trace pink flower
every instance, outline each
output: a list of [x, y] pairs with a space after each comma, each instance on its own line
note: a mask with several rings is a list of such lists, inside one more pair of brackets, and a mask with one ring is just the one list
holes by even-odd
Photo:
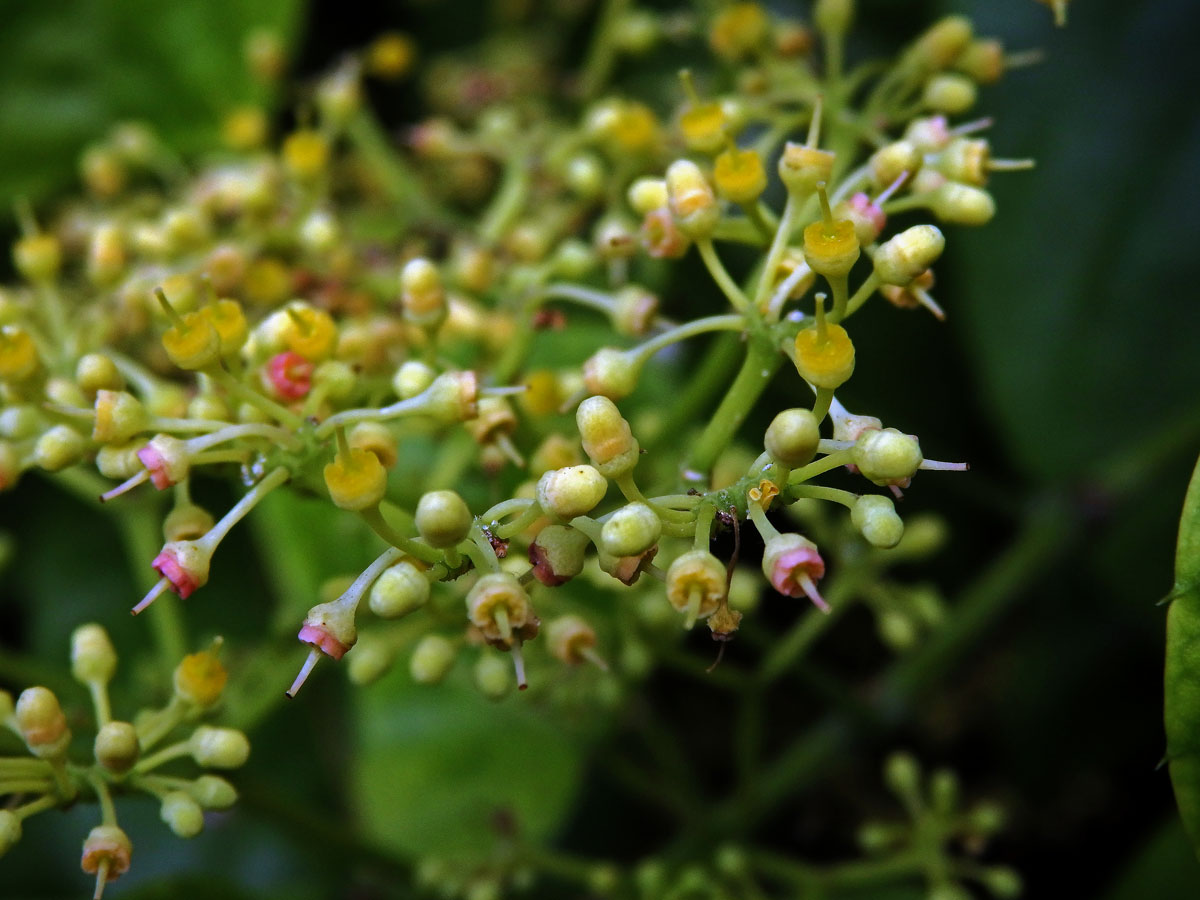
[[172, 591], [184, 599], [208, 581], [210, 553], [207, 547], [200, 546], [194, 541], [174, 541], [167, 543], [153, 561], [152, 566], [161, 576], [167, 580]]
[[281, 398], [293, 400], [305, 397], [311, 388], [314, 365], [309, 359], [291, 350], [274, 355], [268, 362], [264, 373], [265, 379], [273, 391]]
[[798, 534], [781, 534], [771, 539], [767, 544], [763, 559], [763, 571], [775, 589], [786, 596], [795, 597], [806, 596], [823, 612], [829, 613], [829, 605], [817, 590], [815, 582], [825, 575], [825, 564], [819, 553], [815, 544]]
[[157, 489], [162, 490], [175, 484], [187, 477], [190, 468], [186, 442], [168, 435], [162, 434], [151, 439], [149, 443], [137, 451], [137, 457], [146, 469], [153, 484]]
[[317, 647], [325, 654], [336, 660], [340, 660], [351, 647], [339, 640], [322, 625], [318, 624], [304, 624], [298, 633], [298, 641]]

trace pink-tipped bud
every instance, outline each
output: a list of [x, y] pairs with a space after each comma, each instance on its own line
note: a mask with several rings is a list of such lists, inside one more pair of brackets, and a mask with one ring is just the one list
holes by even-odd
[[177, 483], [187, 477], [190, 466], [186, 442], [168, 435], [160, 434], [151, 439], [146, 446], [137, 451], [138, 458], [145, 467], [153, 484], [157, 489], [162, 490]]
[[311, 389], [314, 366], [313, 362], [300, 354], [290, 351], [286, 351], [271, 357], [263, 372], [264, 380], [271, 390], [280, 398], [290, 400], [300, 399], [306, 396]]
[[197, 541], [174, 541], [167, 543], [153, 561], [152, 566], [169, 584], [170, 589], [182, 599], [185, 599], [208, 581], [211, 552], [209, 548]]
[[764, 574], [779, 593], [792, 597], [807, 596], [822, 612], [829, 613], [829, 605], [817, 590], [815, 582], [825, 575], [825, 564], [814, 543], [798, 534], [781, 534], [768, 541], [764, 553], [762, 566]]

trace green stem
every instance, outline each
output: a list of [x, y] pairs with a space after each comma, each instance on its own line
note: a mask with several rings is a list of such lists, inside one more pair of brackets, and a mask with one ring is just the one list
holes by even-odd
[[523, 150], [519, 149], [513, 152], [509, 160], [501, 183], [484, 214], [478, 231], [480, 239], [487, 245], [495, 245], [523, 210], [530, 188], [530, 166]]
[[745, 316], [739, 313], [712, 316], [697, 319], [664, 332], [628, 351], [634, 365], [639, 367], [660, 350], [674, 343], [679, 342], [700, 334], [716, 331], [743, 331], [746, 326]]
[[746, 312], [750, 307], [750, 301], [729, 274], [720, 259], [710, 238], [696, 239], [696, 246], [705, 265], [713, 279], [734, 308], [740, 312]]
[[685, 478], [692, 481], [704, 480], [720, 454], [728, 444], [781, 364], [783, 358], [769, 341], [752, 334], [749, 348], [741, 369], [723, 400], [689, 453], [685, 467]]
[[216, 367], [205, 371], [207, 375], [231, 393], [250, 404], [287, 427], [297, 431], [306, 423], [302, 417], [245, 385], [224, 370]]
[[384, 518], [378, 506], [374, 507], [360, 511], [361, 516], [377, 535], [389, 544], [420, 560], [430, 563], [435, 563], [441, 561], [441, 555], [433, 548], [398, 534]]
[[613, 32], [625, 10], [629, 5], [630, 0], [607, 0], [594, 28], [593, 35], [580, 77], [580, 95], [586, 100], [598, 95], [608, 80], [615, 62], [618, 47]]
[[802, 467], [792, 470], [789, 477], [789, 484], [793, 485], [802, 483], [818, 475], [847, 464], [853, 462], [853, 448], [831, 453]]

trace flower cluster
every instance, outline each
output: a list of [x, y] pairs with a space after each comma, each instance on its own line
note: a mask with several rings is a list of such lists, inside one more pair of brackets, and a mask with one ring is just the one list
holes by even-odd
[[[96, 623], [77, 627], [71, 640], [71, 670], [75, 680], [90, 691], [96, 729], [90, 762], [74, 762], [69, 753], [73, 735], [56, 693], [43, 686], [27, 687], [16, 699], [0, 690], [0, 724], [22, 740], [28, 755], [0, 756], [0, 795], [12, 796], [14, 803], [0, 810], [0, 856], [21, 839], [23, 821], [36, 814], [90, 797], [99, 803], [101, 820], [85, 837], [80, 867], [96, 879], [95, 897], [99, 898], [107, 882], [117, 879], [130, 868], [133, 844], [117, 820], [113, 794], [142, 792], [158, 801], [162, 820], [178, 837], [191, 838], [203, 831], [206, 810], [226, 810], [238, 800], [235, 788], [223, 778], [209, 773], [190, 778], [160, 773], [160, 766], [189, 755], [200, 769], [236, 769], [245, 763], [251, 749], [245, 734], [235, 729], [195, 723], [219, 705], [228, 674], [218, 658], [219, 640], [210, 648], [184, 657], [174, 671], [172, 698], [162, 709], [143, 708], [130, 720], [114, 719], [108, 691], [119, 660], [106, 629]], [[183, 727], [191, 734], [163, 747], [163, 741]]]
[[[171, 492], [161, 551], [147, 562], [161, 577], [132, 610], [137, 614], [168, 592], [187, 599], [206, 585], [216, 552], [236, 524], [275, 490], [327, 497], [332, 514], [357, 517], [379, 537], [377, 559], [310, 609], [297, 634], [309, 653], [287, 695], [293, 697], [320, 658], [347, 659], [355, 682], [377, 679], [405, 652], [415, 680], [435, 683], [469, 653], [479, 688], [492, 697], [528, 683], [523, 646], [545, 645], [534, 663], [607, 667], [624, 648], [601, 640], [603, 615], [571, 599], [574, 578], [600, 579], [689, 629], [703, 621], [714, 639], [728, 641], [757, 600], [757, 583], [811, 603], [817, 616], [865, 599], [889, 642], [904, 647], [937, 621], [937, 598], [865, 581], [839, 593], [824, 589], [827, 573], [932, 543], [907, 534], [894, 502], [920, 471], [967, 468], [926, 458], [917, 436], [848, 410], [836, 395], [860, 365], [850, 328], [871, 301], [946, 315], [931, 293], [946, 226], [983, 226], [996, 212], [986, 185], [991, 173], [1028, 164], [992, 158], [984, 119], [967, 120], [980, 86], [1001, 77], [1011, 58], [959, 16], [938, 21], [889, 62], [846, 67], [843, 50], [854, 9], [850, 0], [818, 0], [809, 23], [775, 17], [753, 2], [665, 25], [643, 10], [608, 24], [601, 55], [573, 91], [584, 99], [574, 120], [549, 114], [547, 79], [480, 68], [473, 79], [448, 77], [431, 100], [440, 113], [411, 126], [406, 148], [392, 148], [364, 99], [364, 81], [407, 75], [413, 48], [403, 36], [387, 35], [310, 86], [300, 126], [271, 144], [263, 109], [236, 109], [225, 123], [227, 148], [185, 176], [164, 163], [168, 153], [148, 129], [124, 125], [84, 157], [86, 197], [67, 206], [47, 230], [27, 215], [12, 257], [24, 283], [0, 292], [0, 488], [37, 469], [91, 490], [113, 504], [130, 490]], [[106, 740], [86, 778], [63, 769], [61, 715], [49, 692], [21, 695], [15, 721], [37, 759], [21, 762], [21, 784], [40, 798], [5, 816], [11, 833], [23, 815], [65, 801], [81, 777], [101, 796], [116, 782], [161, 795], [166, 821], [181, 835], [199, 830], [200, 788], [149, 774], [149, 766], [189, 752], [204, 766], [232, 759], [233, 736], [202, 727], [187, 741], [141, 757], [198, 703], [193, 685], [142, 728], [112, 722], [96, 707]], [[683, 71], [673, 106], [664, 112], [602, 88], [614, 55], [697, 38], [710, 45], [719, 92]], [[704, 392], [680, 395], [671, 427], [635, 416], [660, 352], [698, 338], [716, 361], [695, 375]], [[724, 310], [696, 318], [663, 273], [694, 249]], [[550, 364], [541, 349], [557, 330], [598, 316], [608, 324], [603, 346], [565, 364]], [[83, 863], [103, 881], [128, 866], [129, 843], [107, 817]], [[718, 532], [739, 532], [749, 522], [763, 539], [762, 582], [713, 549]], [[189, 482], [202, 475], [240, 479], [247, 491], [218, 519], [192, 501]], [[796, 390], [743, 458], [744, 422], [777, 377]], [[420, 491], [399, 482], [415, 440], [433, 434], [442, 450]], [[501, 501], [473, 507], [459, 482], [481, 472]], [[363, 599], [375, 619], [408, 619], [403, 628], [370, 621], [357, 650]], [[722, 392], [721, 358], [733, 346], [742, 362]], [[839, 468], [855, 476], [854, 490], [817, 483]], [[780, 511], [791, 508], [803, 529], [779, 531]], [[846, 507], [835, 526], [813, 504]], [[749, 252], [753, 265], [726, 267]]]

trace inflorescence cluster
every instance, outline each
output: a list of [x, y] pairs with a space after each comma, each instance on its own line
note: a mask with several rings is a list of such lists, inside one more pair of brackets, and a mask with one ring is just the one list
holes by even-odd
[[[201, 590], [232, 529], [274, 490], [320, 496], [379, 535], [378, 558], [300, 622], [295, 694], [318, 660], [348, 655], [356, 682], [380, 677], [405, 650], [415, 679], [437, 682], [464, 652], [479, 653], [475, 677], [485, 693], [503, 694], [513, 677], [489, 647], [510, 654], [519, 687], [527, 686], [522, 647], [544, 644], [536, 663], [607, 665], [616, 657], [563, 586], [580, 576], [635, 588], [639, 600], [725, 641], [734, 634], [762, 584], [710, 549], [716, 533], [753, 525], [763, 540], [762, 574], [776, 592], [810, 601], [818, 617], [836, 605], [822, 578], [841, 561], [882, 573], [891, 547], [901, 560], [934, 541], [927, 522], [909, 539], [893, 502], [919, 471], [967, 468], [926, 459], [916, 436], [845, 408], [835, 394], [857, 367], [852, 322], [872, 300], [944, 315], [931, 293], [945, 225], [983, 226], [996, 212], [986, 184], [991, 173], [1027, 164], [993, 159], [982, 119], [968, 120], [978, 91], [1018, 61], [958, 16], [938, 21], [889, 62], [845, 66], [843, 48], [854, 10], [849, 0], [819, 0], [809, 23], [776, 18], [758, 3], [732, 3], [709, 17], [630, 11], [604, 21], [581, 76], [561, 85], [525, 58], [443, 66], [430, 95], [440, 114], [414, 124], [395, 148], [363, 99], [366, 82], [407, 76], [415, 47], [405, 35], [386, 35], [309, 86], [295, 126], [274, 145], [264, 109], [235, 109], [223, 125], [227, 148], [194, 170], [181, 165], [146, 127], [122, 125], [81, 160], [86, 194], [42, 229], [26, 209], [12, 259], [23, 282], [0, 292], [0, 488], [29, 473], [99, 473], [105, 503], [122, 504], [130, 491], [172, 491], [161, 551], [146, 561], [161, 577], [132, 611]], [[0, 792], [35, 798], [0, 815], [0, 850], [15, 842], [23, 816], [71, 801], [81, 784], [99, 796], [105, 817], [85, 843], [83, 866], [103, 883], [128, 867], [130, 844], [111, 817], [110, 785], [149, 791], [161, 799], [164, 819], [181, 836], [197, 832], [202, 808], [231, 804], [232, 788], [209, 775], [193, 781], [151, 774], [159, 762], [190, 753], [201, 766], [237, 766], [247, 750], [241, 734], [201, 725], [181, 743], [153, 749], [175, 727], [215, 702], [225, 675], [211, 650], [183, 661], [171, 705], [129, 724], [111, 719], [104, 688], [116, 658], [98, 625], [75, 634], [75, 675], [93, 691], [98, 725], [94, 765], [69, 765], [59, 703], [45, 688], [29, 688], [6, 715], [35, 758], [0, 759]], [[625, 415], [661, 350], [721, 331], [736, 335], [740, 369], [699, 396], [679, 395], [684, 418], [669, 429]], [[604, 90], [618, 59], [699, 37], [712, 49], [714, 93], [685, 70], [668, 110]], [[885, 638], [902, 645], [939, 618], [937, 597], [871, 588]], [[664, 264], [695, 252], [727, 311], [689, 318], [689, 299], [657, 293]], [[609, 323], [605, 344], [567, 366], [539, 364], [538, 345], [579, 318]], [[776, 375], [795, 383], [798, 403], [774, 415], [752, 458], [736, 462], [741, 426]], [[246, 492], [219, 518], [193, 502], [188, 482], [198, 475], [241, 480]], [[422, 491], [391, 477], [414, 435], [439, 442]], [[472, 510], [454, 483], [469, 468], [505, 488], [498, 503]], [[262, 78], [279, 77], [278, 49], [258, 35], [249, 58]], [[363, 607], [379, 619], [428, 618], [419, 629], [370, 624], [355, 663]], [[859, 475], [861, 491], [821, 485], [820, 476], [844, 467]], [[811, 528], [779, 531], [777, 511], [794, 506]], [[726, 265], [732, 246], [755, 261], [736, 275]], [[560, 116], [563, 97], [583, 98], [575, 119]], [[837, 526], [814, 503], [847, 508]], [[889, 227], [900, 212], [919, 213], [916, 225]]]

